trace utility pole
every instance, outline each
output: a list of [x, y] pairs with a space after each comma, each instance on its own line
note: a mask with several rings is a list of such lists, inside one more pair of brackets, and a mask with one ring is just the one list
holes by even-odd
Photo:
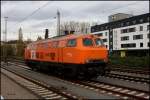
[[5, 44], [5, 54], [4, 59], [5, 57], [5, 62], [7, 65], [7, 21], [8, 17], [4, 17], [5, 21], [5, 33], [4, 37], [6, 38], [4, 38]]
[[61, 35], [60, 32], [60, 13], [57, 9], [57, 35], [60, 36]]

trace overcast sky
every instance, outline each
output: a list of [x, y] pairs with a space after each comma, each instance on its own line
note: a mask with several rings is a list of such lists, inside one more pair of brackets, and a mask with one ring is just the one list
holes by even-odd
[[[56, 36], [56, 18], [55, 20], [57, 10], [59, 10], [61, 14], [61, 23], [67, 21], [75, 21], [88, 22], [90, 23], [95, 22], [99, 23], [99, 24], [108, 22], [108, 16], [112, 14], [119, 13], [126, 13], [136, 15], [144, 14], [149, 12], [149, 1], [2, 1], [1, 4], [1, 38], [3, 41], [3, 35], [5, 26], [4, 21], [4, 16], [8, 16], [8, 37], [7, 35], [8, 40], [13, 40], [18, 38], [18, 33], [19, 27], [21, 27], [23, 32], [23, 37], [25, 41], [27, 38], [31, 38], [32, 40], [36, 39], [38, 35], [44, 37], [44, 29], [47, 28], [51, 31], [48, 33], [50, 33], [49, 37]], [[32, 14], [37, 8], [41, 8], [33, 14]]]

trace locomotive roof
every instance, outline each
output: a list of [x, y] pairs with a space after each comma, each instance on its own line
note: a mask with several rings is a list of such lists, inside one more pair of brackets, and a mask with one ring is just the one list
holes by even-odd
[[69, 35], [65, 35], [57, 36], [50, 38], [42, 40], [39, 40], [31, 43], [28, 45], [33, 44], [44, 43], [50, 41], [56, 41], [66, 39], [76, 38], [86, 36], [90, 36], [95, 34], [71, 34]]

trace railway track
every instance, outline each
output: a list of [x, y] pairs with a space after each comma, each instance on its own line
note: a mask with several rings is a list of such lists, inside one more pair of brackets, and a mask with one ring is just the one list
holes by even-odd
[[123, 75], [111, 73], [108, 74], [104, 75], [106, 76], [101, 76], [103, 77], [116, 78], [122, 80], [133, 82], [144, 83], [145, 84], [149, 84], [150, 83], [150, 79], [148, 78], [140, 77], [127, 75]]
[[[127, 75], [118, 74], [114, 73], [110, 73], [104, 76], [100, 76], [102, 77], [115, 78], [116, 80], [116, 78], [121, 80], [133, 82], [141, 83], [145, 84], [149, 84], [150, 82], [149, 76], [148, 78], [135, 76]], [[25, 63], [24, 62], [17, 59], [18, 60], [13, 60], [16, 61], [12, 63], [20, 64], [25, 66]]]
[[99, 82], [93, 81], [71, 81], [71, 84], [79, 86], [83, 88], [89, 89], [94, 91], [97, 92], [106, 94], [115, 96], [119, 97], [123, 99], [132, 99], [130, 98], [135, 99], [144, 99], [142, 100], [146, 99], [145, 100], [149, 99], [149, 93], [145, 91], [134, 89], [121, 86], [114, 85], [106, 83]]
[[41, 99], [64, 99], [62, 100], [67, 99], [84, 99], [82, 98], [72, 94], [65, 91], [60, 91], [59, 89], [55, 88], [43, 83], [40, 81], [32, 79], [24, 75], [22, 75], [14, 71], [8, 69], [4, 67], [2, 67], [1, 72], [9, 78], [15, 82], [28, 90], [32, 93], [36, 95]]
[[150, 73], [149, 68], [147, 69], [140, 69], [132, 68], [128, 68], [128, 66], [122, 67], [122, 65], [110, 65], [110, 64], [108, 65], [112, 67], [110, 67], [112, 71], [116, 71], [123, 72], [132, 73], [145, 75], [149, 75]]
[[[126, 67], [123, 67], [122, 69], [122, 65], [117, 65], [117, 68], [116, 65], [112, 65], [108, 64], [108, 66], [112, 66], [110, 67], [112, 71], [124, 72], [129, 73], [137, 74], [146, 75], [150, 75], [150, 73], [149, 69], [140, 69], [142, 70], [134, 69], [130, 69]], [[20, 63], [24, 64], [25, 63], [24, 59], [20, 58], [18, 58], [12, 57], [14, 58], [9, 58], [8, 61], [12, 61], [18, 63]]]
[[114, 85], [106, 83], [93, 81], [74, 81], [73, 84], [78, 85], [84, 88], [87, 88], [93, 90], [97, 92], [109, 94], [110, 95], [114, 95], [122, 98], [123, 99], [138, 99], [142, 100], [146, 99], [145, 100], [149, 99], [149, 92], [147, 92], [135, 89], [125, 87], [121, 86]]

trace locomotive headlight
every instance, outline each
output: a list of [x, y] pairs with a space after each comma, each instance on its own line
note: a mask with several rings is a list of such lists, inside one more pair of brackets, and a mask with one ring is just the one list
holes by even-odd
[[104, 59], [104, 62], [107, 62], [107, 59]]
[[86, 59], [85, 62], [88, 63], [91, 61], [88, 59]]

